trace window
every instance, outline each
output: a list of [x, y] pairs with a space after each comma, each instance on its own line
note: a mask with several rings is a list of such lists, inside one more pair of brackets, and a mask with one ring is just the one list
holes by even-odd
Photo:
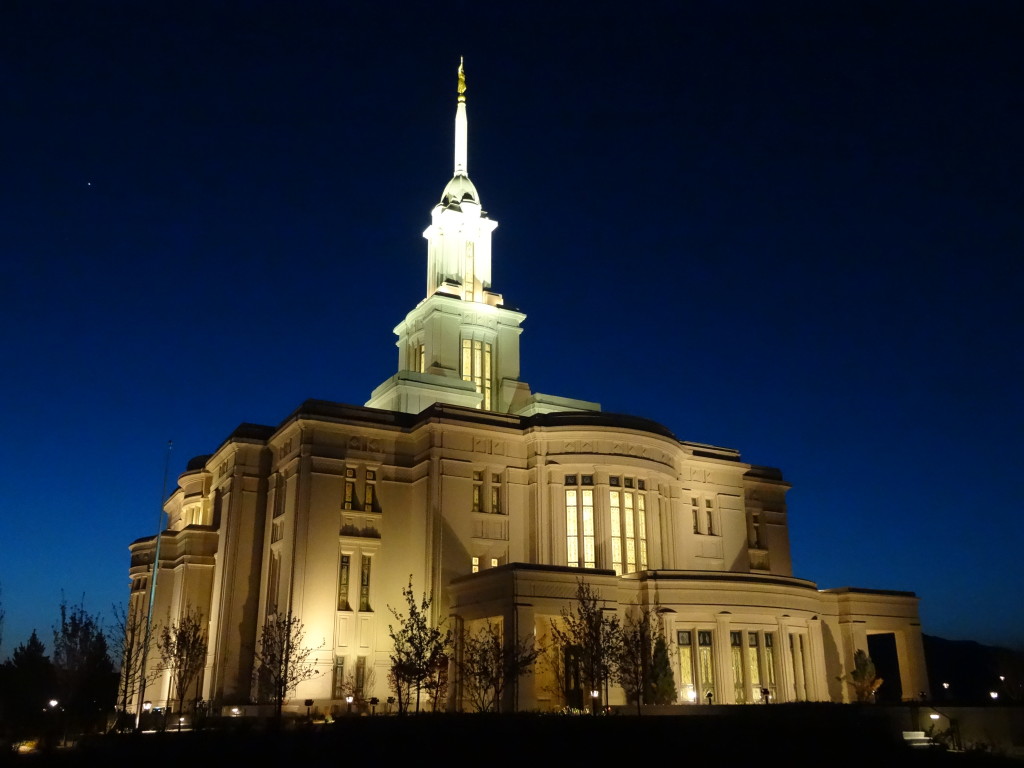
[[744, 676], [744, 669], [742, 631], [730, 631], [730, 660], [734, 691], [734, 703], [741, 704], [746, 703]]
[[491, 558], [490, 563], [491, 567], [493, 568], [498, 566], [499, 562], [498, 558]]
[[473, 556], [471, 559], [471, 572], [475, 573], [479, 572], [480, 566], [480, 558], [477, 556]]
[[344, 685], [344, 681], [345, 661], [344, 657], [335, 657], [333, 671], [332, 698], [337, 699], [343, 699], [345, 694]]
[[356, 698], [362, 699], [366, 677], [366, 656], [359, 656], [356, 661], [355, 676], [355, 689], [354, 693]]
[[774, 637], [773, 633], [766, 632], [764, 635], [764, 687], [768, 689], [771, 700], [775, 700], [776, 694], [775, 664], [774, 651]]
[[691, 507], [693, 527], [693, 533], [697, 534], [701, 534], [700, 520], [699, 499], [696, 497], [691, 497]]
[[376, 504], [376, 472], [372, 470], [367, 470], [366, 473], [364, 511], [374, 511]]
[[582, 475], [581, 484], [585, 486], [593, 486], [594, 482], [593, 475]]
[[363, 554], [361, 561], [360, 596], [359, 611], [371, 611], [369, 598], [370, 592], [371, 558]]
[[[609, 491], [610, 526], [611, 534], [612, 567], [617, 574], [630, 573], [647, 568], [647, 555], [645, 505], [644, 495], [628, 490], [622, 491], [613, 489]], [[626, 478], [628, 489], [632, 484], [632, 479]]]
[[759, 654], [759, 638], [757, 632], [749, 632], [747, 636], [747, 672], [750, 682], [753, 699], [756, 701], [763, 698], [762, 693], [761, 664]]
[[609, 485], [613, 487], [621, 487], [621, 478], [617, 476], [609, 476]]
[[492, 380], [491, 367], [492, 347], [491, 343], [478, 340], [462, 339], [462, 380], [473, 382], [477, 392], [483, 395], [481, 407], [485, 410], [491, 410], [491, 398]]
[[272, 552], [270, 558], [268, 579], [267, 602], [267, 607], [266, 612], [269, 614], [276, 614], [279, 591], [280, 571], [280, 552]]
[[425, 344], [412, 344], [410, 352], [410, 369], [415, 372], [424, 373], [426, 369], [425, 362]]
[[[346, 510], [350, 510], [354, 509], [355, 485], [355, 481], [347, 479], [344, 484], [343, 501], [342, 507]], [[354, 477], [354, 470], [347, 470], [353, 472]]]
[[350, 611], [351, 607], [348, 599], [350, 578], [350, 555], [346, 554], [341, 554], [340, 559], [339, 569], [337, 611]]
[[596, 563], [595, 546], [593, 489], [581, 489], [567, 488], [565, 492], [567, 537], [567, 562], [570, 567], [594, 568]]
[[750, 546], [753, 548], [763, 548], [761, 530], [760, 512], [752, 512], [751, 517], [751, 527]]
[[694, 664], [692, 648], [692, 639], [690, 631], [677, 631], [677, 642], [679, 658], [680, 680], [680, 686], [679, 693], [682, 700], [696, 703], [697, 698], [694, 673]]
[[573, 474], [574, 475], [566, 475], [564, 484], [568, 486], [573, 486], [577, 485], [577, 475]]
[[500, 514], [501, 510], [500, 501], [500, 486], [496, 485], [492, 485], [491, 488], [490, 512], [494, 514]]
[[[713, 701], [715, 693], [714, 680], [714, 670], [712, 640], [712, 632], [707, 630], [697, 632], [698, 640], [698, 666], [700, 690], [700, 698], [702, 702]], [[707, 698], [710, 692], [712, 699]]]

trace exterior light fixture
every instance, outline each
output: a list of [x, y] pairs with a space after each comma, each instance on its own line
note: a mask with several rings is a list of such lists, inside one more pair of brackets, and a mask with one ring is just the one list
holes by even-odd
[[152, 702], [147, 700], [143, 704], [143, 710], [147, 712], [149, 712], [152, 708]]
[[58, 700], [54, 699], [50, 699], [48, 703], [51, 708], [56, 708], [58, 705]]
[[950, 686], [951, 685], [947, 682], [943, 682], [942, 685], [943, 688], [948, 690]]
[[232, 707], [231, 710], [231, 715], [237, 717], [240, 713], [240, 711], [238, 707]]
[[932, 713], [928, 716], [933, 720], [938, 720], [941, 716], [937, 713]]
[[990, 691], [989, 694], [992, 700], [997, 700], [999, 696], [998, 692], [994, 691]]

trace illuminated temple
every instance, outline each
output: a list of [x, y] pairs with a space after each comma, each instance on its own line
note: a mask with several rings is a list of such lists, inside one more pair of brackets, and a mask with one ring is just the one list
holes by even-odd
[[[208, 622], [209, 654], [195, 693], [218, 708], [246, 705], [253, 697], [253, 651], [266, 617], [290, 611], [303, 622], [319, 675], [301, 684], [287, 708], [304, 711], [307, 698], [322, 712], [342, 709], [346, 691], [356, 690], [361, 699], [388, 696], [391, 607], [404, 607], [402, 587], [432, 596], [435, 619], [458, 631], [488, 621], [502, 628], [506, 642], [544, 643], [563, 609], [571, 608], [581, 579], [622, 616], [636, 604], [655, 608], [669, 644], [678, 704], [731, 704], [802, 701], [850, 701], [851, 688], [838, 679], [853, 669], [854, 654], [875, 634], [893, 635], [903, 699], [928, 690], [917, 604], [912, 592], [824, 588], [792, 574], [786, 502], [787, 483], [778, 469], [746, 463], [736, 450], [680, 440], [663, 425], [637, 417], [606, 413], [595, 403], [533, 392], [520, 375], [520, 336], [525, 316], [492, 290], [492, 234], [495, 228], [468, 173], [466, 83], [460, 65], [456, 105], [454, 168], [423, 234], [427, 242], [425, 295], [397, 326], [398, 370], [375, 389], [364, 407], [309, 399], [277, 425], [241, 424], [212, 454], [192, 459], [166, 503], [167, 530], [131, 544], [131, 595], [137, 606], [152, 602], [154, 622], [198, 609]], [[541, 664], [505, 692], [505, 709], [548, 710], [577, 705], [589, 695]], [[150, 684], [145, 697], [158, 706], [168, 700], [169, 675]], [[454, 669], [445, 707], [466, 709]], [[624, 704], [624, 693], [612, 686], [607, 703]], [[160, 565], [154, 587], [152, 563], [157, 552]]]

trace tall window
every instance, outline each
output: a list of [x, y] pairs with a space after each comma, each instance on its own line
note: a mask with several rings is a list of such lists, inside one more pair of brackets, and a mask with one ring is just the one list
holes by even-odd
[[612, 567], [618, 574], [647, 569], [647, 551], [645, 509], [646, 507], [644, 494], [633, 492], [634, 482], [632, 478], [625, 478], [625, 490], [619, 490], [615, 487], [620, 479], [614, 477], [609, 480], [613, 487], [609, 492], [610, 525], [612, 554]]
[[776, 695], [775, 660], [774, 653], [774, 637], [773, 633], [766, 632], [764, 635], [764, 681], [763, 686], [768, 689], [771, 699], [774, 700]]
[[471, 572], [475, 573], [479, 572], [480, 568], [480, 560], [479, 556], [472, 556], [471, 561]]
[[360, 595], [359, 611], [371, 611], [369, 598], [370, 594], [371, 558], [363, 554], [361, 562]]
[[268, 579], [267, 602], [267, 613], [272, 614], [276, 613], [279, 593], [280, 569], [280, 563], [281, 557], [279, 552], [272, 552], [270, 559]]
[[473, 242], [467, 242], [465, 251], [464, 274], [463, 278], [464, 300], [472, 302], [475, 298], [475, 250]]
[[[593, 488], [566, 487], [565, 491], [567, 542], [567, 562], [569, 566], [592, 568], [596, 566]], [[575, 476], [566, 476], [567, 486], [571, 477], [573, 485], [576, 481]]]
[[464, 381], [470, 381], [474, 383], [476, 391], [483, 394], [482, 409], [491, 410], [492, 375], [491, 370], [492, 346], [490, 342], [470, 339], [462, 339], [462, 377]]
[[338, 588], [338, 611], [347, 611], [351, 610], [350, 604], [348, 599], [350, 579], [350, 555], [343, 553], [340, 557]]
[[756, 701], [762, 698], [761, 693], [762, 685], [761, 666], [759, 652], [759, 640], [757, 632], [748, 632], [747, 639], [747, 673], [750, 681], [753, 698]]
[[359, 656], [356, 661], [355, 676], [355, 696], [358, 698], [362, 698], [364, 689], [366, 674], [366, 656]]
[[425, 344], [412, 344], [410, 351], [410, 359], [409, 366], [414, 372], [425, 373]]
[[344, 683], [344, 675], [345, 661], [344, 657], [335, 657], [333, 672], [332, 699], [341, 699], [345, 696]]
[[354, 509], [355, 497], [355, 478], [356, 474], [354, 468], [347, 468], [345, 474], [346, 479], [344, 485], [343, 498], [342, 509], [350, 510]]
[[697, 631], [698, 641], [698, 665], [701, 702], [708, 701], [708, 693], [712, 694], [712, 702], [715, 690], [714, 681], [714, 671], [712, 637], [712, 632], [708, 630]]
[[679, 657], [680, 679], [680, 696], [684, 701], [695, 702], [697, 697], [694, 674], [694, 665], [692, 639], [692, 632], [682, 630], [677, 632], [677, 642]]
[[730, 659], [734, 691], [734, 703], [741, 704], [746, 702], [744, 678], [744, 668], [742, 635], [742, 631], [730, 631]]
[[364, 510], [373, 512], [376, 501], [376, 472], [372, 470], [366, 470], [365, 499]]

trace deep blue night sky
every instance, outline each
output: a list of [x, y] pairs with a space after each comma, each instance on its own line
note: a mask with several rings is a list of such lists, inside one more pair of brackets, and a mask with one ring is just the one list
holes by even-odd
[[0, 381], [0, 599], [7, 616], [0, 659], [35, 628], [48, 645], [62, 595], [104, 614], [127, 597], [128, 543], [156, 532], [166, 442], [173, 439], [172, 476], [194, 455], [212, 452], [239, 422], [277, 424], [307, 397], [360, 404], [397, 366], [392, 328], [424, 294], [426, 250], [421, 234], [451, 172], [456, 66], [464, 54], [469, 86], [470, 174], [496, 221], [494, 287], [526, 313], [522, 374], [535, 391], [599, 401], [605, 410], [653, 417], [684, 439], [738, 448], [746, 461], [780, 467], [791, 484], [789, 511], [795, 574], [820, 584], [916, 591], [925, 633], [1024, 648], [1021, 560], [1024, 526], [1020, 497], [1024, 168], [1024, 5], [1017, 2], [683, 2], [606, 6], [587, 2], [403, 4], [7, 1], [0, 10], [0, 321], [4, 374]]

